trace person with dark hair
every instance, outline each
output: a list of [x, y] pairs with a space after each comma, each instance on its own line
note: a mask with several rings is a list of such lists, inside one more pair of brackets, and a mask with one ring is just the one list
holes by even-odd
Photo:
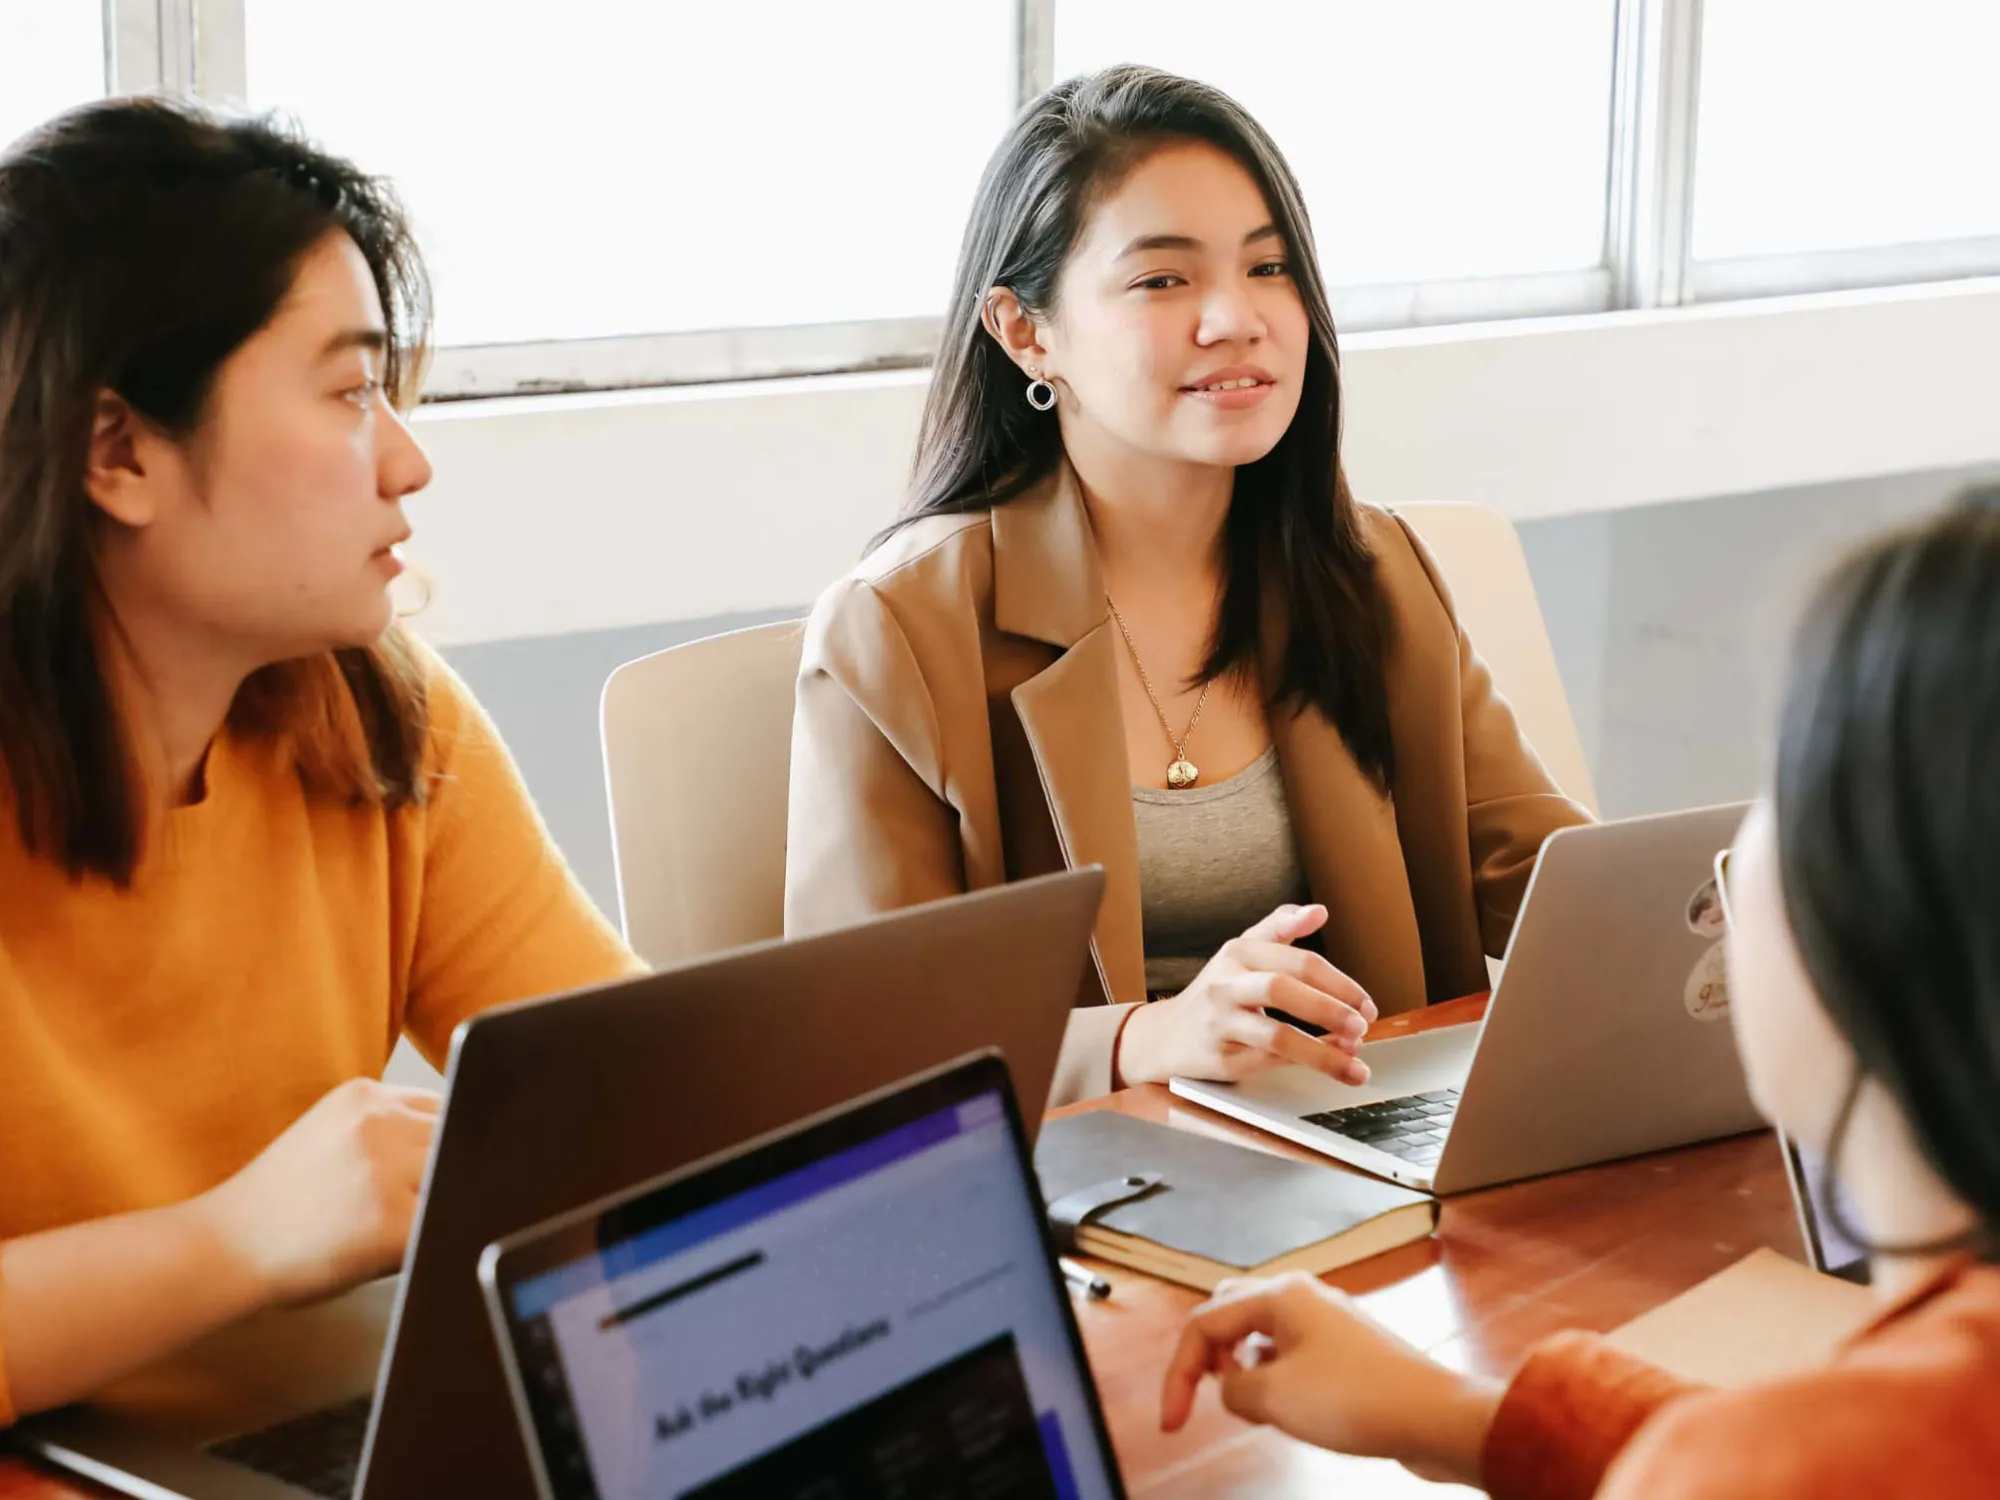
[[394, 1269], [402, 1258], [438, 1104], [434, 1094], [376, 1082], [401, 1032], [438, 1064], [459, 1020], [491, 1004], [618, 977], [638, 964], [567, 873], [492, 725], [450, 670], [391, 624], [390, 588], [408, 526], [401, 504], [431, 477], [403, 414], [414, 401], [429, 323], [425, 271], [389, 188], [273, 122], [226, 120], [192, 105], [127, 98], [61, 116], [0, 155], [0, 1423], [77, 1398], [179, 1344], [260, 1308], [328, 1293]]
[[882, 910], [1069, 866], [1103, 865], [1107, 888], [1054, 1093], [1058, 1102], [1175, 1074], [1227, 1079], [1288, 1060], [1358, 1083], [1367, 1072], [1353, 1052], [1367, 1019], [1487, 988], [1486, 956], [1503, 952], [1536, 854], [1548, 834], [1588, 816], [1552, 784], [1459, 625], [1435, 564], [1406, 524], [1351, 497], [1342, 472], [1339, 352], [1306, 211], [1279, 149], [1241, 107], [1211, 86], [1129, 65], [1060, 84], [1027, 107], [986, 167], [967, 229], [921, 427], [908, 509], [857, 570], [821, 597], [809, 623], [797, 693], [789, 814], [786, 931], [819, 931]]
[[1870, 1250], [1873, 1280], [1886, 1308], [1823, 1369], [1732, 1392], [1694, 1388], [1585, 1334], [1561, 1334], [1538, 1347], [1506, 1388], [1443, 1368], [1373, 1324], [1342, 1295], [1304, 1277], [1227, 1285], [1193, 1314], [1165, 1379], [1163, 1426], [1184, 1424], [1203, 1375], [1214, 1374], [1229, 1409], [1327, 1448], [1400, 1460], [1426, 1475], [1482, 1485], [1500, 1499], [1804, 1500], [1991, 1495], [2000, 1479], [2000, 1009], [2000, 488], [1975, 492], [1944, 516], [1866, 546], [1831, 572], [1803, 617], [1785, 692], [1773, 793], [1747, 819], [1729, 859], [1731, 1014], [1754, 1097], [1768, 1119], [1827, 1161], [1861, 1221], [1842, 1227]]

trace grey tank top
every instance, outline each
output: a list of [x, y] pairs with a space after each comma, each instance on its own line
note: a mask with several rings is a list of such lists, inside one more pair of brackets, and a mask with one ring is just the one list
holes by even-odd
[[1242, 771], [1215, 785], [1178, 791], [1133, 787], [1132, 795], [1138, 842], [1146, 979], [1149, 994], [1174, 994], [1187, 987], [1220, 945], [1283, 904], [1305, 902], [1309, 896], [1291, 827], [1283, 779], [1273, 747]]

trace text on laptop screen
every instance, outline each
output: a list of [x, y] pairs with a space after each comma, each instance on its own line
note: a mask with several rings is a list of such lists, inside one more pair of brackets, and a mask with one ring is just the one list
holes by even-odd
[[518, 1283], [507, 1296], [555, 1495], [617, 1500], [899, 1494], [1108, 1497], [1105, 1462], [1046, 1258], [1038, 1203], [1029, 1196], [1001, 1094], [991, 1092], [910, 1122]]

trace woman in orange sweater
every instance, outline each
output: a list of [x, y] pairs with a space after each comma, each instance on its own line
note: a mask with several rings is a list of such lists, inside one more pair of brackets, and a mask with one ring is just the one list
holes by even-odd
[[390, 586], [408, 527], [401, 504], [431, 473], [401, 414], [414, 395], [427, 327], [426, 281], [403, 217], [385, 186], [268, 123], [226, 123], [190, 107], [127, 99], [65, 115], [0, 156], [0, 1423], [68, 1399], [258, 1307], [329, 1293], [394, 1268], [401, 1260], [438, 1103], [432, 1094], [375, 1083], [400, 1032], [440, 1062], [455, 1024], [483, 1006], [613, 978], [638, 966], [566, 872], [489, 721], [443, 664], [391, 627]]
[[1886, 1500], [2000, 1493], [2000, 1031], [2000, 488], [1976, 492], [1938, 520], [1870, 545], [1832, 572], [1807, 614], [1796, 646], [1783, 713], [1773, 796], [1746, 821], [1731, 860], [1733, 1019], [1755, 1097], [1772, 1122], [1822, 1153], [1854, 1204], [1885, 1310], [1824, 1369], [1737, 1392], [1696, 1389], [1579, 1333], [1543, 1343], [1505, 1388], [1442, 1368], [1371, 1323], [1343, 1296], [1307, 1278], [1233, 1285], [1193, 1314], [1165, 1381], [1163, 1423], [1171, 1431], [1184, 1423], [1202, 1376], [1213, 1373], [1229, 1409], [1330, 1449], [1398, 1459], [1419, 1472], [1523, 1499]]

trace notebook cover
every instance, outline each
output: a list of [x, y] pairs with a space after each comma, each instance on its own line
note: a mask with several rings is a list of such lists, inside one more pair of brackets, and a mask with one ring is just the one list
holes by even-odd
[[1103, 1110], [1045, 1122], [1034, 1155], [1045, 1203], [1104, 1180], [1135, 1172], [1158, 1171], [1164, 1184], [1144, 1198], [1118, 1206], [1090, 1220], [1092, 1225], [1152, 1242], [1175, 1251], [1248, 1270], [1335, 1237], [1392, 1210], [1432, 1201], [1425, 1195], [1328, 1166], [1296, 1161]]

